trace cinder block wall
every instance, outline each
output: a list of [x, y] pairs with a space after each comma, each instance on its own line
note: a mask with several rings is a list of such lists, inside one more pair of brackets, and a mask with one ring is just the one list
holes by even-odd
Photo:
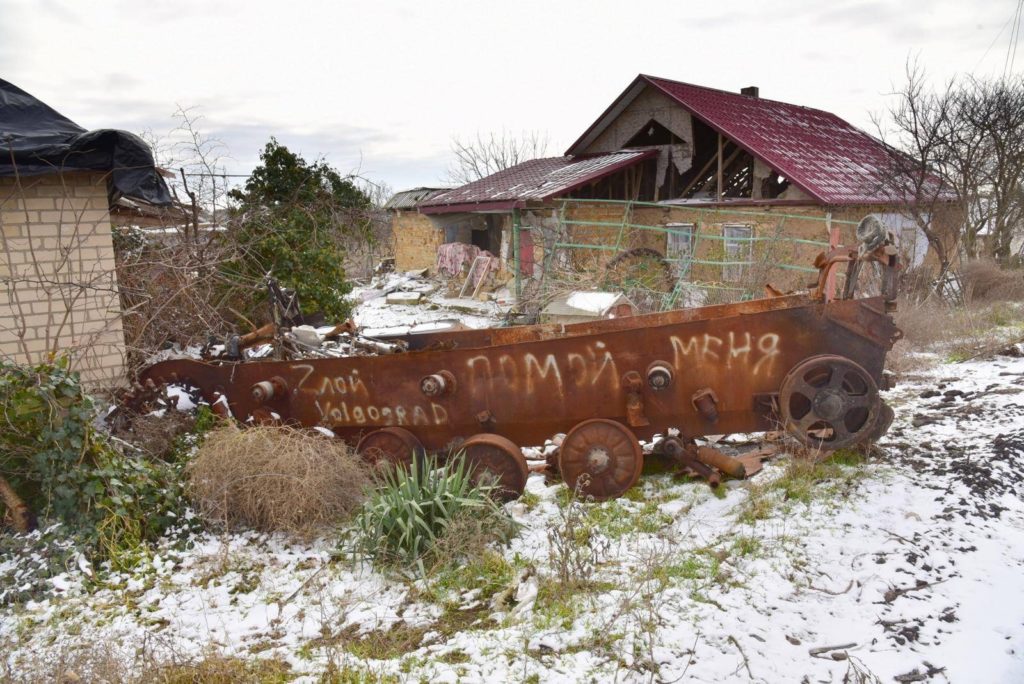
[[21, 362], [38, 363], [52, 353], [69, 353], [73, 367], [91, 387], [111, 386], [124, 381], [124, 339], [121, 325], [106, 181], [104, 174], [79, 172], [15, 178], [0, 177], [0, 356]]
[[394, 212], [392, 219], [392, 227], [396, 270], [403, 271], [429, 268], [432, 273], [436, 270], [437, 248], [444, 243], [445, 231], [432, 223], [429, 218], [415, 211], [399, 211]]

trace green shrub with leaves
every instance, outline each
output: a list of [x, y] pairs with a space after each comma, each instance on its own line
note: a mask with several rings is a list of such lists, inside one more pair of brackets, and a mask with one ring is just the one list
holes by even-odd
[[181, 493], [177, 468], [167, 463], [137, 458], [119, 452], [93, 425], [96, 413], [92, 399], [84, 392], [77, 373], [69, 371], [68, 360], [63, 358], [33, 367], [0, 361], [0, 472], [41, 519], [59, 520], [91, 542], [101, 558], [113, 559], [142, 542], [159, 536], [175, 519]]
[[304, 312], [322, 311], [330, 320], [345, 320], [351, 312], [351, 303], [345, 296], [351, 289], [343, 268], [345, 238], [358, 234], [370, 238], [370, 223], [367, 213], [371, 206], [370, 198], [351, 181], [322, 161], [310, 163], [272, 138], [260, 155], [260, 162], [242, 188], [231, 191], [230, 196], [236, 203], [229, 232], [239, 251], [238, 256], [224, 264], [221, 270], [230, 282], [250, 284], [248, 301], [235, 302], [254, 320], [258, 318], [257, 311], [266, 298], [265, 290], [255, 287], [269, 273], [282, 285], [296, 291]]
[[432, 556], [441, 551], [447, 554], [457, 553], [457, 547], [449, 543], [449, 532], [457, 534], [466, 529], [462, 522], [470, 515], [478, 521], [491, 521], [491, 525], [480, 525], [478, 529], [486, 528], [493, 539], [508, 540], [514, 527], [510, 517], [489, 495], [490, 487], [473, 485], [466, 460], [459, 455], [440, 467], [433, 457], [418, 461], [410, 468], [395, 468], [384, 471], [380, 488], [365, 502], [356, 520], [356, 550], [378, 562], [387, 565], [405, 564], [414, 565], [424, 576], [425, 560], [433, 564]]

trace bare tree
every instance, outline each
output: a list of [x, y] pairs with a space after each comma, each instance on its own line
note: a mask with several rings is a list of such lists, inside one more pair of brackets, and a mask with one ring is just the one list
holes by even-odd
[[478, 133], [473, 139], [452, 138], [451, 148], [454, 158], [450, 165], [447, 173], [446, 182], [459, 186], [475, 181], [528, 160], [542, 157], [546, 154], [549, 142], [547, 134], [537, 131], [529, 131], [517, 136], [503, 130], [499, 133], [492, 132], [486, 135]]
[[204, 343], [210, 334], [225, 335], [234, 331], [238, 318], [228, 307], [239, 287], [256, 288], [261, 284], [231, 282], [222, 276], [220, 266], [246, 249], [230, 240], [224, 228], [229, 218], [229, 177], [224, 163], [230, 159], [227, 148], [218, 138], [201, 133], [202, 118], [195, 108], [179, 107], [173, 116], [178, 124], [162, 137], [149, 132], [142, 135], [152, 147], [157, 166], [165, 171], [174, 202], [170, 210], [158, 215], [152, 213], [135, 221], [119, 221], [115, 231], [117, 274], [130, 369], [144, 363], [154, 351], [171, 342], [183, 345]]
[[[974, 198], [976, 206], [970, 210], [986, 220], [989, 236], [987, 252], [1002, 264], [1006, 264], [1011, 256], [1011, 244], [1015, 235], [1019, 233], [1024, 215], [1024, 76], [993, 81], [971, 79], [959, 92], [958, 122], [957, 131], [974, 131], [973, 136], [980, 141], [977, 157], [957, 169], [969, 173], [978, 188]], [[951, 156], [957, 160], [960, 146], [957, 141], [952, 145]], [[970, 256], [979, 256], [976, 249]]]
[[876, 120], [881, 135], [896, 148], [887, 180], [891, 190], [904, 200], [903, 212], [922, 230], [936, 255], [943, 275], [961, 251], [970, 259], [988, 254], [1005, 264], [1010, 260], [1012, 240], [1021, 230], [1024, 219], [1024, 77], [989, 80], [970, 77], [951, 80], [939, 91], [929, 89], [923, 68], [908, 61], [905, 84], [897, 91], [884, 123]]
[[901, 201], [902, 211], [925, 236], [940, 264], [940, 281], [952, 264], [959, 241], [959, 231], [948, 234], [936, 217], [958, 197], [946, 174], [950, 128], [954, 119], [952, 94], [956, 85], [950, 82], [942, 93], [928, 91], [924, 72], [917, 64], [908, 61], [906, 69], [906, 83], [894, 94], [895, 100], [888, 110], [885, 121], [875, 120], [881, 138], [893, 148], [883, 182], [885, 190]]

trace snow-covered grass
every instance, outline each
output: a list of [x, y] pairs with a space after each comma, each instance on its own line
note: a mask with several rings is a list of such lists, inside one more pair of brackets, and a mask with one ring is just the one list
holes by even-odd
[[[42, 672], [39, 664], [97, 643], [116, 646], [128, 669], [140, 666], [140, 652], [155, 660], [237, 656], [287, 662], [291, 674], [315, 681], [330, 665], [403, 681], [649, 681], [841, 681], [845, 673], [871, 673], [885, 681], [915, 671], [952, 682], [1012, 682], [1024, 677], [1024, 508], [1020, 481], [1024, 458], [1024, 359], [997, 359], [936, 367], [889, 394], [898, 418], [876, 458], [862, 465], [806, 466], [783, 456], [750, 481], [729, 483], [720, 496], [703, 484], [649, 474], [627, 498], [585, 507], [585, 522], [604, 542], [593, 577], [568, 587], [557, 580], [548, 532], [564, 522], [565, 487], [531, 476], [526, 497], [507, 505], [522, 527], [510, 546], [488, 560], [424, 582], [385, 575], [343, 556], [340, 536], [306, 544], [253, 533], [171, 539], [133, 573], [88, 573], [72, 562], [33, 600], [3, 607], [0, 642], [10, 677]], [[0, 563], [0, 576], [7, 578], [26, 557], [11, 554]], [[770, 499], [768, 515], [750, 515], [752, 496]], [[842, 647], [811, 655], [819, 647]]]
[[[962, 363], [933, 363], [886, 394], [897, 413], [893, 428], [866, 461], [845, 452], [831, 462], [814, 465], [784, 454], [747, 482], [727, 482], [718, 490], [663, 474], [648, 474], [623, 498], [598, 504], [578, 504], [563, 485], [532, 474], [525, 495], [506, 507], [521, 527], [509, 546], [419, 580], [397, 571], [383, 573], [347, 554], [344, 530], [307, 543], [255, 533], [171, 535], [133, 571], [121, 573], [91, 567], [55, 533], [4, 540], [0, 561], [0, 680], [52, 680], [68, 668], [87, 681], [92, 668], [127, 678], [152, 679], [154, 665], [205, 661], [273, 664], [249, 678], [290, 676], [302, 681], [548, 681], [852, 682], [895, 681], [1024, 682], [1024, 490], [1024, 358], [991, 357]], [[454, 315], [433, 292], [429, 304], [415, 307], [384, 306], [382, 297], [370, 298], [356, 313], [359, 324], [379, 326], [428, 322]], [[560, 534], [578, 540], [589, 559], [588, 569], [564, 573], [556, 542]], [[497, 314], [483, 311], [479, 321], [459, 313], [469, 325], [494, 323]]]

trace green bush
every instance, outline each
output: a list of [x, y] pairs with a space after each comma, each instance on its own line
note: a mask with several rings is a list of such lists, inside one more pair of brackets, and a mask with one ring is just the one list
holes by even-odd
[[[321, 311], [331, 320], [344, 321], [351, 313], [352, 304], [346, 297], [353, 287], [346, 279], [343, 266], [346, 238], [361, 235], [370, 240], [369, 223], [364, 213], [372, 206], [369, 197], [356, 186], [352, 179], [341, 175], [322, 160], [310, 163], [272, 138], [260, 155], [260, 162], [243, 187], [230, 191], [230, 198], [238, 204], [233, 207], [229, 233], [235, 244], [241, 247], [236, 258], [223, 264], [221, 271], [229, 282], [251, 285], [262, 282], [265, 275], [271, 275], [283, 286], [295, 290], [305, 313]], [[257, 320], [266, 299], [265, 288], [250, 288], [248, 297], [235, 302], [248, 317]]]
[[464, 522], [469, 515], [478, 521], [488, 521], [493, 524], [483, 526], [493, 538], [507, 537], [512, 529], [512, 521], [502, 508], [489, 497], [489, 487], [473, 485], [465, 459], [459, 456], [440, 468], [435, 459], [429, 457], [410, 468], [393, 468], [383, 473], [381, 486], [364, 504], [356, 520], [356, 550], [384, 565], [407, 564], [417, 566], [421, 575], [425, 575], [424, 560], [434, 564], [438, 552], [456, 556], [458, 549], [447, 535], [451, 531], [458, 533], [465, 531]]
[[175, 519], [181, 493], [176, 466], [121, 454], [92, 424], [97, 415], [92, 400], [82, 389], [77, 373], [69, 371], [66, 357], [56, 361], [31, 367], [0, 360], [0, 468], [11, 485], [42, 520], [58, 520], [87, 539], [101, 557], [116, 561], [125, 551], [160, 535]]

